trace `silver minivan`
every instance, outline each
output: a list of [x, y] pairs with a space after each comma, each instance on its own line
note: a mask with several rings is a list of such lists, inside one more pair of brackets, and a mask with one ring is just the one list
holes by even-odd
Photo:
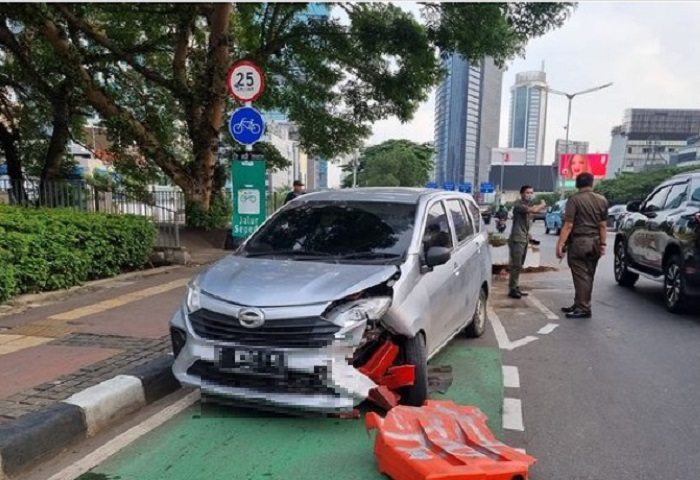
[[297, 198], [275, 213], [231, 255], [210, 266], [190, 282], [185, 299], [170, 321], [174, 356], [173, 373], [183, 385], [200, 387], [203, 393], [277, 406], [328, 412], [348, 411], [366, 399], [377, 384], [360, 370], [378, 348], [389, 340], [400, 348], [394, 365], [414, 365], [414, 383], [400, 390], [402, 404], [421, 405], [428, 395], [427, 361], [462, 332], [469, 337], [481, 337], [485, 328], [492, 267], [488, 238], [477, 204], [469, 194], [437, 190], [400, 188], [364, 188], [310, 193]]

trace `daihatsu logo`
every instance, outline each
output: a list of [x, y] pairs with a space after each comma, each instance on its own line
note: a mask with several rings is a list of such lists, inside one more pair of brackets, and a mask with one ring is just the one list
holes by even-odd
[[265, 318], [264, 314], [261, 310], [257, 309], [244, 309], [239, 312], [238, 318], [239, 322], [243, 327], [252, 329], [255, 328], [259, 328], [263, 326], [265, 322]]

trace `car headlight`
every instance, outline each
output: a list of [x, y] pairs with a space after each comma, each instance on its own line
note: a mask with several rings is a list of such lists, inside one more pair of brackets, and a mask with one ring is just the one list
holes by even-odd
[[335, 334], [335, 339], [340, 340], [349, 345], [359, 345], [365, 330], [368, 321], [375, 321], [380, 319], [386, 312], [391, 304], [391, 298], [387, 297], [374, 297], [344, 304], [338, 307], [329, 317], [329, 321], [336, 325], [340, 326], [342, 329]]
[[201, 291], [199, 286], [197, 282], [198, 278], [195, 278], [188, 283], [188, 288], [186, 298], [186, 307], [187, 313], [192, 313], [200, 309], [201, 309]]

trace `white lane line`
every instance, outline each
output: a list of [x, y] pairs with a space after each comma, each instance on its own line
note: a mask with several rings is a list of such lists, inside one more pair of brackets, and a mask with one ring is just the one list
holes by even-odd
[[522, 412], [522, 404], [520, 399], [508, 398], [504, 398], [503, 403], [503, 428], [507, 430], [520, 431], [524, 431], [523, 417]]
[[528, 336], [513, 342], [509, 340], [507, 333], [499, 317], [492, 308], [487, 309], [489, 320], [491, 321], [498, 344], [500, 349], [511, 351], [519, 347], [523, 346], [536, 340], [538, 340], [538, 337]]
[[503, 365], [502, 368], [503, 373], [504, 387], [509, 388], [520, 388], [520, 379], [519, 374], [518, 367], [512, 366], [507, 366]]
[[554, 323], [550, 323], [540, 329], [537, 333], [540, 334], [545, 335], [550, 333], [555, 330], [558, 326], [558, 324]]
[[521, 453], [526, 454], [527, 454], [526, 450], [522, 448], [515, 448], [515, 450]]
[[548, 320], [559, 320], [558, 316], [548, 308], [539, 300], [531, 294], [527, 298], [530, 303], [543, 313]]
[[492, 308], [488, 308], [488, 317], [492, 324], [499, 348], [504, 349], [510, 344], [507, 334], [499, 317]]
[[49, 480], [57, 480], [74, 479], [94, 468], [142, 436], [160, 426], [198, 401], [200, 397], [200, 391], [196, 390], [149, 418], [140, 424], [121, 434], [67, 468], [51, 477]]

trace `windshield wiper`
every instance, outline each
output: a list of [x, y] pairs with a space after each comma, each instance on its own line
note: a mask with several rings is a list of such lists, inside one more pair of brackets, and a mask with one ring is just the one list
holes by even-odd
[[358, 259], [391, 259], [400, 258], [402, 255], [382, 252], [356, 252], [354, 253], [337, 256], [341, 260]]
[[333, 257], [334, 255], [330, 253], [310, 250], [297, 250], [288, 249], [284, 250], [273, 250], [257, 252], [244, 252], [247, 257], [269, 256], [282, 255], [296, 256], [323, 257]]

